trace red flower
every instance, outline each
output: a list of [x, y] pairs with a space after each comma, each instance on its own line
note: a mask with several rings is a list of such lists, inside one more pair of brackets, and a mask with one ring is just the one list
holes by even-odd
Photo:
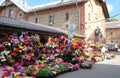
[[8, 72], [4, 72], [2, 76], [2, 78], [10, 76], [9, 75], [9, 73]]
[[19, 52], [19, 49], [18, 48], [14, 48], [14, 52]]
[[17, 57], [16, 56], [18, 55], [14, 52], [10, 54], [12, 55], [11, 56]]
[[59, 45], [59, 48], [61, 49], [65, 48], [61, 45]]
[[0, 47], [0, 51], [4, 51], [5, 50], [5, 46], [3, 45], [1, 46]]
[[4, 43], [5, 39], [4, 41], [4, 38], [1, 38], [2, 43]]
[[10, 36], [9, 38], [8, 36], [7, 41], [10, 42], [11, 40]]
[[25, 39], [23, 43], [27, 45], [28, 43], [29, 45], [29, 40], [27, 38], [26, 41]]

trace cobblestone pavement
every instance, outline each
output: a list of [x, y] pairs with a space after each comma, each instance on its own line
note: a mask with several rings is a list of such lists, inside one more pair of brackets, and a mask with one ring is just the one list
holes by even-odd
[[120, 78], [120, 52], [116, 52], [118, 53], [114, 52], [116, 53], [116, 57], [114, 59], [110, 60], [108, 60], [96, 63], [92, 69], [83, 69], [85, 70], [81, 69], [78, 71], [66, 73], [61, 75], [55, 78]]

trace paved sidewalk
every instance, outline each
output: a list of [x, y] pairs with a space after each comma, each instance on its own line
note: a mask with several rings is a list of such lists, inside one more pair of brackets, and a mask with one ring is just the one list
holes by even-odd
[[113, 52], [117, 55], [116, 56], [114, 59], [110, 60], [104, 60], [106, 61], [96, 63], [96, 64], [100, 64], [113, 65], [120, 65], [120, 52]]
[[55, 78], [120, 78], [120, 52], [117, 52], [119, 53], [115, 53], [118, 54], [115, 56], [117, 57], [111, 60], [108, 60], [101, 62], [96, 63], [92, 69], [83, 69], [85, 70], [80, 69], [79, 71], [72, 72], [64, 74], [63, 74]]

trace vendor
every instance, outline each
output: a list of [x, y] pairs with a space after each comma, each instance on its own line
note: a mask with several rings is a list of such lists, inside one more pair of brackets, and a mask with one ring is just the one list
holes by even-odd
[[105, 45], [103, 45], [101, 49], [101, 53], [103, 53], [107, 52], [107, 48], [106, 50]]

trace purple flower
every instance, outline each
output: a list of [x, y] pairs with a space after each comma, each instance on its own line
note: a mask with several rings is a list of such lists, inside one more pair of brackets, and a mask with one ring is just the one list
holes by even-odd
[[19, 40], [17, 39], [12, 39], [12, 42], [14, 46], [18, 44], [19, 42]]
[[28, 33], [27, 33], [25, 34], [24, 35], [24, 39], [28, 39]]

